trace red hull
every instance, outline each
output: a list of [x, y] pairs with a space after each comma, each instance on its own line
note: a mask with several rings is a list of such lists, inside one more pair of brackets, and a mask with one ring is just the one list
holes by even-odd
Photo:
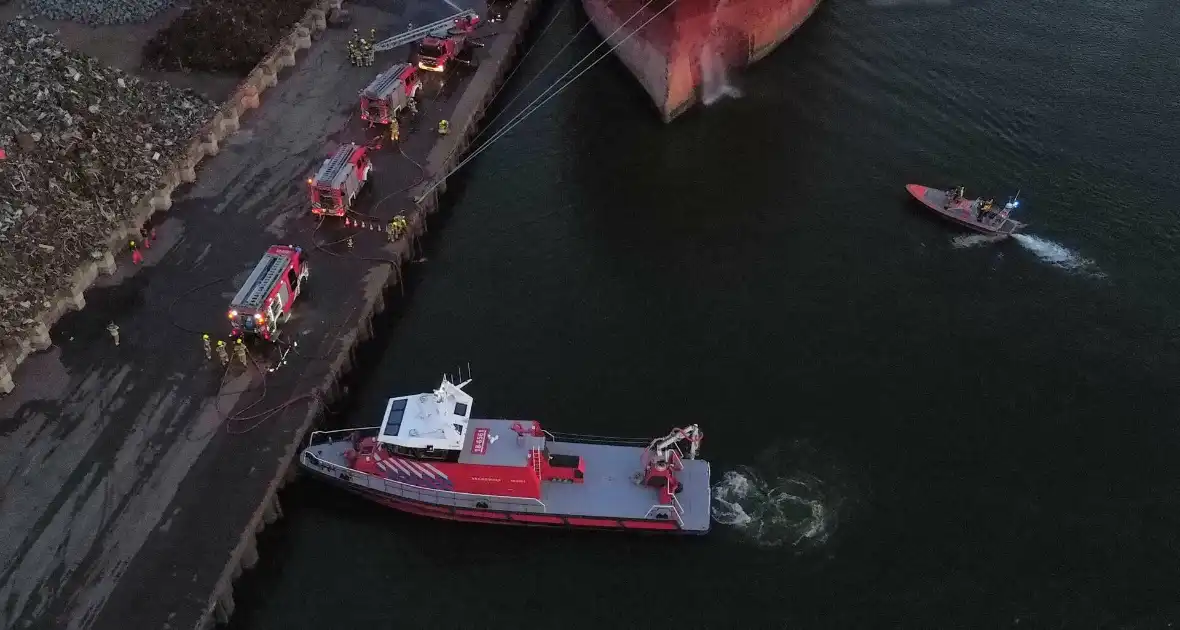
[[395, 497], [367, 490], [349, 483], [343, 483], [331, 476], [316, 474], [315, 476], [372, 501], [390, 508], [417, 515], [453, 521], [477, 523], [491, 523], [505, 525], [556, 527], [570, 529], [586, 529], [628, 531], [653, 531], [687, 533], [696, 533], [680, 529], [675, 522], [669, 521], [634, 520], [547, 514], [518, 513], [495, 510], [475, 510], [436, 505]]
[[648, 92], [667, 123], [700, 99], [703, 79], [702, 60], [707, 50], [720, 57], [727, 67], [743, 67], [764, 57], [785, 40], [812, 15], [822, 0], [680, 0], [664, 12], [667, 0], [657, 0], [643, 9], [648, 0], [582, 0], [583, 8], [602, 37], [610, 37], [610, 45], [617, 44], [659, 12], [642, 30], [622, 43], [615, 52]]

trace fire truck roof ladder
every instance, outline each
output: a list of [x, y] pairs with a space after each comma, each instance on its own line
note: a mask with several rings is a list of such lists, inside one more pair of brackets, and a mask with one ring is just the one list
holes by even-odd
[[399, 78], [401, 73], [409, 64], [403, 63], [395, 66], [377, 76], [363, 91], [363, 95], [368, 98], [375, 99], [382, 99], [388, 96], [391, 90]]
[[403, 33], [376, 43], [372, 49], [377, 52], [387, 51], [439, 32], [439, 37], [444, 37], [457, 20], [468, 17], [479, 17], [474, 11], [466, 10], [436, 22], [412, 29]]
[[321, 185], [326, 183], [335, 188], [340, 184], [336, 181], [349, 163], [354, 147], [351, 145], [343, 145], [337, 151], [321, 168], [316, 178], [316, 183]]
[[241, 305], [248, 308], [260, 308], [264, 300], [269, 295], [270, 290], [286, 268], [286, 262], [285, 258], [276, 254], [267, 253], [265, 257], [265, 266], [252, 286]]

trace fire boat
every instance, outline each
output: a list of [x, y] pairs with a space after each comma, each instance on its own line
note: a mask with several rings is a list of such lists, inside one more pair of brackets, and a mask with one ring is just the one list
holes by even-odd
[[444, 377], [439, 387], [432, 392], [388, 399], [381, 426], [314, 432], [300, 458], [301, 467], [315, 477], [383, 505], [418, 515], [457, 521], [568, 528], [706, 534], [710, 527], [710, 463], [697, 458], [703, 434], [697, 425], [672, 430], [668, 435], [650, 441], [552, 433], [535, 421], [470, 419], [473, 398], [463, 389], [471, 380], [456, 384]]

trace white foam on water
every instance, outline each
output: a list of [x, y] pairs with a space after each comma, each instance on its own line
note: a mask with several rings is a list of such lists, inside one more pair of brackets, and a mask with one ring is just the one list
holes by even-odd
[[1094, 262], [1058, 243], [1027, 234], [1013, 234], [1014, 239], [1044, 262], [1069, 271], [1100, 278], [1106, 276], [1099, 270]]
[[970, 234], [968, 235], [962, 235], [952, 238], [952, 246], [957, 249], [972, 248], [995, 243], [1001, 241], [1002, 237], [991, 236], [983, 234]]
[[768, 483], [748, 467], [732, 471], [727, 471], [712, 490], [713, 499], [712, 518], [717, 523], [733, 527], [751, 542], [761, 547], [800, 546], [822, 544], [828, 539], [836, 523], [835, 511], [829, 507], [823, 482], [814, 476], [798, 473]]

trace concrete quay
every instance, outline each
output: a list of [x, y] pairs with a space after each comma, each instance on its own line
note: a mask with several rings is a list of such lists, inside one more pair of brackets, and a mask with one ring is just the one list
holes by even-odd
[[[358, 347], [373, 336], [372, 319], [383, 311], [439, 202], [440, 188], [414, 203], [412, 186], [446, 171], [461, 159], [492, 97], [508, 73], [539, 0], [519, 0], [506, 21], [489, 27], [477, 69], [430, 81], [421, 114], [404, 129], [400, 152], [386, 144], [375, 152], [371, 188], [360, 197], [361, 229], [318, 223], [308, 212], [304, 180], [339, 142], [369, 141], [378, 131], [366, 129], [354, 115], [357, 91], [385, 66], [407, 58], [405, 49], [380, 54], [373, 68], [353, 68], [344, 56], [351, 29], [319, 31], [293, 64], [281, 69], [254, 109], [200, 161], [194, 183], [177, 182], [159, 211], [159, 237], [140, 266], [117, 256], [112, 274], [98, 276], [83, 297], [85, 308], [65, 313], [48, 331], [48, 349], [28, 354], [14, 371], [15, 388], [0, 404], [0, 628], [209, 628], [234, 614], [233, 581], [258, 560], [256, 533], [282, 516], [278, 490], [295, 476], [296, 454], [307, 433], [341, 397], [341, 381], [352, 372]], [[302, 245], [310, 254], [310, 294], [302, 299], [284, 333], [300, 343], [274, 373], [221, 365], [205, 357], [199, 334], [227, 338], [225, 311], [230, 298], [267, 246], [278, 242]], [[375, 2], [349, 3], [354, 27], [390, 34], [449, 15], [446, 5], [410, 1], [393, 10]], [[392, 244], [379, 229], [399, 212], [408, 218], [409, 235]], [[440, 139], [433, 131], [443, 117], [451, 122], [451, 134]], [[122, 330], [116, 347], [105, 328], [113, 320]], [[274, 360], [258, 351], [261, 364]]]

